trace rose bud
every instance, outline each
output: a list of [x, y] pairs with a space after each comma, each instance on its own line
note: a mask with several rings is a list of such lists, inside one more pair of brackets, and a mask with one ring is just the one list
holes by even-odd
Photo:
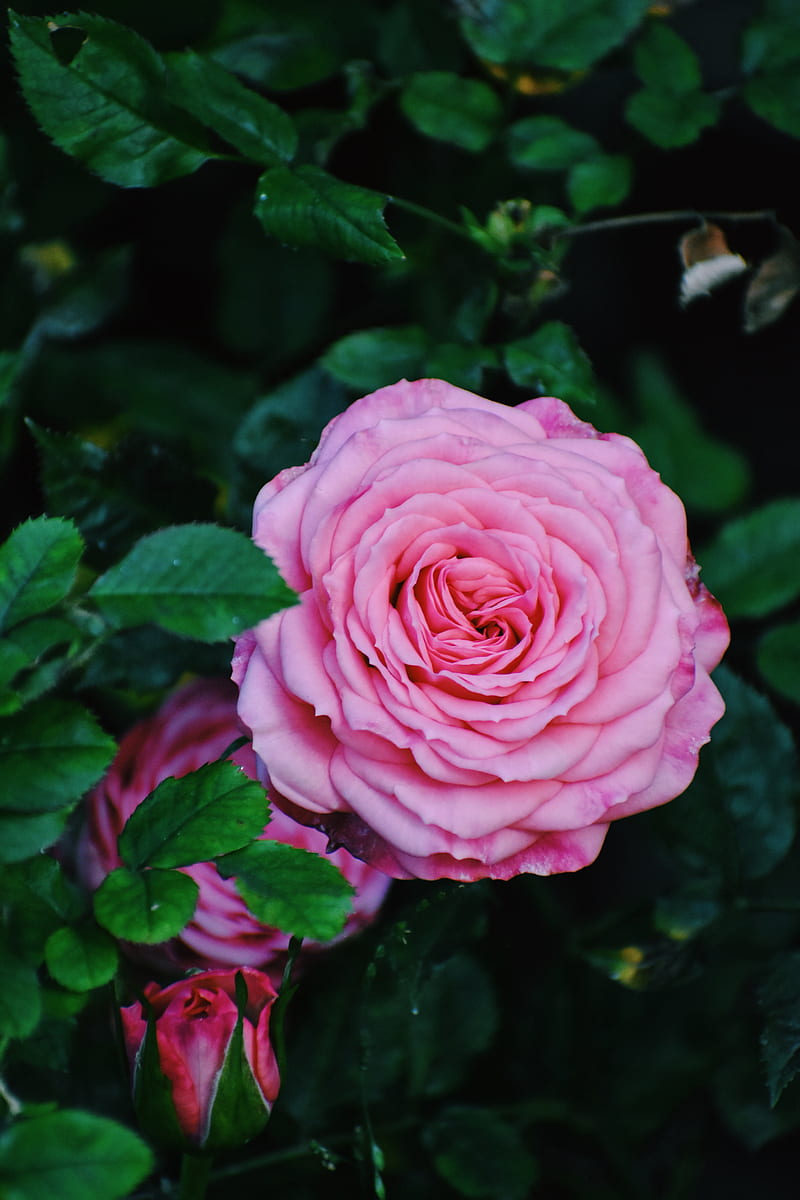
[[[111, 870], [121, 865], [116, 842], [130, 814], [160, 782], [169, 776], [180, 777], [220, 757], [242, 734], [236, 715], [236, 687], [226, 678], [200, 678], [178, 688], [153, 716], [138, 723], [127, 733], [105, 778], [87, 795], [85, 820], [78, 847], [76, 868], [85, 885], [94, 890]], [[178, 937], [158, 946], [126, 948], [132, 955], [158, 969], [246, 965], [267, 968], [279, 979], [290, 935], [259, 922], [248, 910], [232, 879], [222, 879], [213, 863], [201, 863], [184, 869], [200, 886], [194, 918]], [[329, 856], [357, 892], [341, 938], [356, 933], [375, 917], [391, 881], [388, 877], [341, 850]], [[273, 808], [272, 817], [262, 836], [322, 855], [328, 844], [324, 834], [308, 828]], [[232, 759], [254, 779], [258, 765], [249, 744], [235, 752]], [[321, 946], [306, 940], [302, 955]]]
[[264, 1129], [279, 1088], [279, 1072], [269, 1036], [269, 1011], [277, 995], [267, 975], [246, 967], [239, 970], [219, 970], [196, 974], [162, 989], [155, 982], [145, 986], [143, 999], [120, 1009], [125, 1047], [131, 1071], [134, 1100], [142, 1127], [158, 1142], [181, 1148], [214, 1150], [242, 1145]]
[[596, 859], [611, 821], [666, 803], [690, 785], [701, 748], [725, 706], [709, 676], [730, 639], [724, 614], [702, 583], [689, 550], [684, 507], [628, 437], [600, 433], [557, 399], [540, 397], [509, 408], [434, 379], [394, 384], [357, 401], [328, 424], [308, 464], [283, 470], [255, 500], [253, 536], [301, 600], [244, 634], [237, 642], [233, 674], [240, 687], [239, 710], [276, 803], [374, 866], [400, 878], [475, 880], [578, 870]]

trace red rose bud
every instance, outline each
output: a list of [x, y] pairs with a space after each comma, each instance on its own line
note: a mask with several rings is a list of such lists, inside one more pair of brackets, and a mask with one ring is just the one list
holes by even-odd
[[247, 967], [238, 970], [217, 970], [200, 973], [162, 989], [154, 982], [144, 988], [144, 999], [121, 1009], [122, 1028], [132, 1076], [134, 1100], [141, 1125], [156, 1141], [185, 1149], [215, 1150], [243, 1145], [264, 1128], [279, 1089], [279, 1071], [269, 1036], [269, 1013], [277, 994], [266, 974]]

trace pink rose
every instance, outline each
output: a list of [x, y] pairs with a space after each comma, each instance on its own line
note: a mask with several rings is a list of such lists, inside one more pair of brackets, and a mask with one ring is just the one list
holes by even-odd
[[[236, 998], [236, 970], [223, 970], [200, 973], [162, 989], [154, 982], [145, 987], [144, 996], [153, 1019], [160, 1070], [170, 1083], [172, 1104], [181, 1135], [193, 1146], [213, 1148], [243, 1144], [264, 1127], [279, 1089], [279, 1073], [269, 1034], [269, 1013], [277, 994], [266, 975], [245, 967], [240, 971], [248, 993], [243, 1012], [241, 1048], [233, 1038], [238, 1018]], [[152, 1105], [156, 1095], [142, 1052], [148, 1025], [146, 1008], [138, 1001], [120, 1011], [125, 1046], [132, 1075], [134, 1094]], [[156, 1113], [145, 1108], [154, 1127], [148, 1131], [159, 1140], [167, 1140], [174, 1113]], [[232, 1062], [229, 1080], [223, 1074], [231, 1054], [243, 1053], [251, 1080], [243, 1083], [242, 1074]]]
[[[85, 822], [78, 852], [78, 870], [85, 884], [93, 890], [121, 862], [116, 842], [130, 814], [160, 782], [169, 776], [180, 777], [218, 758], [242, 733], [236, 717], [236, 688], [227, 678], [197, 679], [175, 691], [155, 715], [138, 723], [124, 737], [109, 772], [87, 797]], [[156, 947], [137, 947], [136, 956], [162, 968], [243, 965], [264, 967], [273, 962], [278, 969], [290, 936], [260, 922], [248, 911], [232, 879], [222, 879], [213, 863], [202, 863], [184, 869], [199, 885], [199, 898], [194, 917], [178, 938]], [[390, 880], [342, 850], [329, 856], [358, 891], [343, 936], [357, 932], [373, 918], [384, 899]], [[326, 852], [326, 837], [275, 810], [263, 836], [320, 854]], [[256, 759], [250, 744], [234, 753], [233, 758], [252, 779], [256, 774]], [[315, 944], [306, 941], [304, 951]]]
[[394, 876], [470, 880], [578, 870], [596, 858], [610, 821], [667, 802], [686, 788], [723, 703], [709, 676], [729, 641], [725, 615], [702, 584], [688, 548], [684, 508], [627, 437], [599, 433], [557, 399], [539, 398], [510, 409], [434, 379], [399, 383], [365, 397], [328, 425], [308, 465], [285, 470], [261, 490], [254, 507], [254, 541], [270, 555], [302, 603], [263, 622], [238, 641], [233, 674], [240, 687], [239, 712], [266, 767], [275, 799], [297, 818], [327, 830], [333, 841]]

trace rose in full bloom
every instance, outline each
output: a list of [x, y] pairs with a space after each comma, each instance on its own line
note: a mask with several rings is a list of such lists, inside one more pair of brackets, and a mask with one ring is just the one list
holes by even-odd
[[436, 380], [398, 383], [361, 399], [328, 425], [308, 465], [285, 470], [263, 488], [255, 501], [253, 535], [302, 600], [241, 637], [233, 661], [240, 689], [239, 709], [279, 804], [299, 818], [326, 830], [334, 841], [396, 877], [473, 879], [572, 871], [594, 860], [611, 821], [666, 802], [687, 788], [723, 703], [709, 676], [729, 642], [721, 608], [701, 583], [688, 546], [684, 508], [626, 436], [599, 433], [556, 398], [538, 398], [511, 409]]
[[[138, 1105], [152, 1136], [168, 1142], [176, 1120], [180, 1137], [187, 1145], [212, 1149], [243, 1144], [264, 1127], [279, 1089], [279, 1073], [269, 1034], [270, 1009], [277, 995], [267, 975], [247, 967], [238, 972], [228, 969], [197, 974], [162, 989], [154, 982], [144, 988], [145, 1005], [138, 1001], [120, 1010], [123, 1035], [132, 1076], [134, 1097], [146, 1102]], [[170, 1081], [171, 1109], [157, 1112], [159, 1097], [153, 1086], [159, 1071]], [[235, 1035], [239, 1014], [236, 995], [236, 974], [241, 976], [247, 991], [242, 1013], [241, 1042]], [[145, 1058], [144, 1045], [150, 1011], [158, 1055], [157, 1062]]]
[[[180, 777], [220, 757], [242, 735], [236, 714], [236, 689], [228, 678], [198, 678], [176, 690], [153, 716], [140, 722], [127, 733], [105, 778], [92, 791], [86, 799], [86, 815], [78, 851], [78, 870], [85, 884], [94, 890], [121, 863], [116, 842], [130, 814], [161, 781], [170, 776]], [[160, 968], [241, 965], [264, 967], [272, 963], [278, 972], [290, 936], [260, 922], [249, 912], [232, 879], [223, 879], [212, 862], [183, 868], [200, 886], [195, 915], [179, 937], [156, 947], [137, 948], [137, 956]], [[357, 892], [343, 937], [356, 932], [373, 919], [383, 900], [391, 880], [341, 849], [330, 856]], [[327, 838], [274, 809], [263, 836], [320, 854], [326, 852]], [[250, 744], [234, 752], [233, 759], [250, 777], [256, 778], [256, 759]], [[316, 944], [305, 942], [304, 952]]]

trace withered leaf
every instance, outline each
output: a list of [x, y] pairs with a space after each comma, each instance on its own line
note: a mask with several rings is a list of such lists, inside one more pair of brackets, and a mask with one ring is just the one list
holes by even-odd
[[791, 232], [784, 227], [779, 227], [780, 244], [776, 253], [764, 260], [748, 286], [744, 302], [744, 330], [748, 333], [756, 332], [778, 320], [789, 306], [800, 289], [800, 244]]

